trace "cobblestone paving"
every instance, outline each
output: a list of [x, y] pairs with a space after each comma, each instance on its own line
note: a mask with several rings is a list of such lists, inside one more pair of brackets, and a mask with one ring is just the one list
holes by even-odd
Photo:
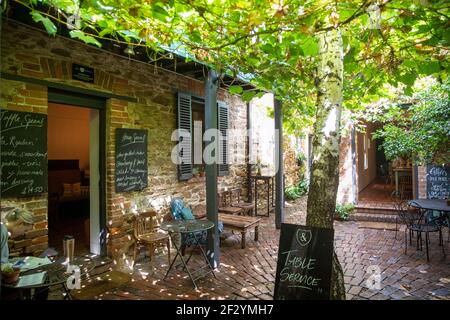
[[[431, 235], [430, 252], [430, 260], [427, 264], [425, 252], [416, 251], [414, 244], [408, 247], [408, 255], [404, 254], [404, 235], [401, 230], [395, 240], [395, 231], [359, 228], [358, 222], [335, 222], [335, 246], [345, 274], [345, 285], [348, 299], [450, 299], [450, 264], [448, 256], [444, 261], [437, 234]], [[252, 232], [247, 235], [247, 249], [241, 249], [238, 242], [230, 246], [223, 245], [221, 248], [220, 269], [215, 273], [216, 279], [211, 275], [197, 281], [198, 289], [194, 290], [186, 274], [178, 270], [172, 270], [166, 281], [162, 280], [168, 267], [166, 256], [158, 256], [155, 263], [154, 273], [143, 253], [133, 271], [131, 282], [98, 295], [97, 299], [272, 299], [278, 247], [279, 233], [274, 226], [273, 213], [270, 218], [264, 218], [260, 227], [259, 242], [254, 242]], [[286, 222], [302, 224], [305, 218], [304, 212], [306, 199], [301, 199], [286, 209]], [[368, 289], [366, 283], [369, 276], [366, 269], [372, 265], [378, 265], [382, 273], [380, 290]], [[198, 265], [201, 256], [197, 251], [188, 265]], [[444, 242], [446, 251], [450, 252], [450, 242]], [[444, 239], [447, 240], [447, 230], [444, 230]], [[235, 239], [241, 239], [239, 234]]]

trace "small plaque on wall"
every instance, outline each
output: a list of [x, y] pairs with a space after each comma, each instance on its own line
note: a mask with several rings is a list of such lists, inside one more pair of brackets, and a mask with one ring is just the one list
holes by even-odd
[[115, 181], [116, 192], [126, 192], [144, 189], [147, 185], [148, 181], [147, 156], [147, 130], [116, 128], [116, 134]]
[[77, 64], [73, 63], [75, 64], [72, 64], [72, 79], [90, 83], [94, 83], [94, 70], [93, 68]]

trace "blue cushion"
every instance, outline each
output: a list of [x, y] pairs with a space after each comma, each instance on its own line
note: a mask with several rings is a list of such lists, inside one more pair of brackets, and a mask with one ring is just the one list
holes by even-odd
[[181, 214], [183, 218], [183, 219], [188, 220], [194, 220], [195, 218], [190, 208], [186, 207], [182, 209]]

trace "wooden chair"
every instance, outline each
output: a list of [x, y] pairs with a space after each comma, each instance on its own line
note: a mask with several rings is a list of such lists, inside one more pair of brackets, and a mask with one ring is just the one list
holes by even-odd
[[218, 212], [220, 213], [233, 214], [241, 214], [243, 211], [243, 209], [239, 207], [235, 207], [231, 205], [231, 195], [229, 191], [224, 191], [220, 193], [218, 193]]
[[145, 246], [148, 248], [149, 252], [150, 261], [153, 261], [155, 249], [159, 246], [163, 245], [167, 245], [168, 253], [168, 261], [170, 265], [170, 239], [169, 235], [164, 233], [158, 232], [158, 226], [156, 222], [157, 213], [153, 211], [139, 213], [135, 218], [134, 225], [134, 233], [133, 233], [135, 242], [133, 258], [134, 256], [133, 264], [135, 263], [137, 256], [138, 251], [140, 246]]
[[240, 188], [235, 188], [230, 191], [231, 205], [231, 206], [236, 207], [242, 208], [244, 216], [245, 215], [249, 215], [247, 214], [253, 215], [254, 204], [252, 203], [241, 201], [241, 193], [242, 189]]

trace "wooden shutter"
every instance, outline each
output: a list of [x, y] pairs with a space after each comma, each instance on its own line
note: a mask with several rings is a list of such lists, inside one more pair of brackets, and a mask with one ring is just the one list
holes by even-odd
[[222, 101], [218, 101], [217, 105], [218, 107], [218, 128], [223, 138], [219, 140], [219, 153], [218, 176], [224, 176], [229, 175], [229, 163], [228, 165], [229, 157], [228, 132], [229, 126], [229, 112], [228, 105]]
[[[192, 136], [192, 127], [191, 96], [187, 94], [182, 93], [178, 93], [177, 106], [177, 122], [179, 130], [187, 130]], [[179, 136], [179, 140], [180, 154], [181, 159], [186, 158], [190, 161], [183, 161], [178, 166], [178, 176], [179, 180], [187, 180], [193, 177], [192, 168], [192, 138], [188, 139], [184, 139]]]

